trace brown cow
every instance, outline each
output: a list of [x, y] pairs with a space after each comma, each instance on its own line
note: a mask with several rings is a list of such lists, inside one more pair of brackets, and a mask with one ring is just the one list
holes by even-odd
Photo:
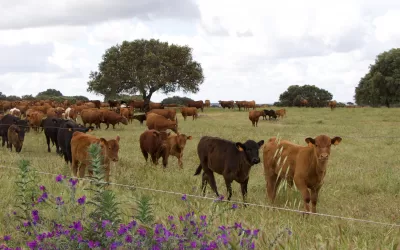
[[33, 128], [34, 131], [38, 132], [39, 130], [40, 125], [44, 116], [45, 116], [43, 112], [39, 111], [31, 111], [27, 116], [28, 123], [31, 128]]
[[286, 109], [278, 109], [280, 110], [276, 110], [275, 112], [278, 118], [280, 118], [286, 116]]
[[191, 116], [193, 117], [192, 121], [193, 120], [197, 119], [198, 115], [197, 110], [197, 108], [193, 107], [183, 107], [182, 109], [181, 107], [181, 111], [183, 118], [184, 116], [184, 121], [186, 121], [187, 116]]
[[309, 100], [303, 99], [301, 100], [300, 101], [300, 106], [307, 107], [309, 102], [307, 101]]
[[210, 100], [205, 100], [204, 105], [204, 107], [209, 108], [210, 108], [211, 105]]
[[76, 123], [77, 119], [77, 113], [75, 109], [74, 108], [70, 108], [70, 107], [65, 110], [65, 115], [64, 119], [74, 120]]
[[257, 127], [258, 125], [259, 118], [264, 115], [264, 111], [260, 111], [252, 110], [253, 111], [249, 111], [249, 119], [252, 123], [253, 127]]
[[85, 108], [96, 108], [96, 104], [91, 102], [87, 102], [82, 105], [87, 107]]
[[131, 100], [133, 101], [130, 101], [128, 106], [129, 106], [142, 112], [143, 112], [144, 106], [144, 101], [137, 101]]
[[168, 120], [168, 119], [160, 115], [153, 113], [148, 113], [146, 116], [146, 125], [148, 128], [149, 129], [154, 129], [158, 131], [165, 131], [168, 129], [170, 129], [176, 133], [178, 133], [178, 122], [177, 117], [175, 121]]
[[166, 118], [171, 120], [175, 120], [176, 114], [176, 110], [174, 109], [154, 109], [150, 110], [147, 114], [149, 113], [153, 113], [164, 116]]
[[241, 111], [241, 108], [245, 108], [245, 101], [236, 101], [236, 105], [238, 106], [239, 111]]
[[134, 114], [133, 119], [135, 119], [139, 121], [141, 125], [143, 125], [143, 121], [147, 120], [146, 119], [146, 115], [145, 114], [141, 114], [139, 115], [135, 115]]
[[104, 122], [104, 115], [102, 111], [101, 113], [101, 110], [94, 108], [92, 109], [83, 109], [81, 112], [81, 117], [83, 125], [86, 127], [86, 124], [89, 124], [89, 128], [92, 124], [95, 124], [96, 128], [100, 129], [100, 123], [103, 122]]
[[304, 146], [294, 144], [288, 141], [282, 140], [279, 143], [275, 137], [269, 139], [268, 143], [265, 145], [263, 154], [264, 162], [264, 171], [266, 183], [267, 195], [272, 202], [274, 202], [279, 184], [282, 179], [286, 179], [289, 186], [293, 186], [293, 181], [303, 197], [305, 210], [309, 213], [310, 209], [309, 204], [311, 200], [312, 206], [311, 212], [315, 213], [319, 190], [322, 186], [324, 178], [326, 173], [327, 165], [330, 154], [331, 145], [337, 145], [341, 142], [342, 138], [338, 137], [331, 138], [325, 135], [321, 135], [314, 138], [306, 138], [305, 140], [308, 145]]
[[122, 108], [120, 109], [120, 113], [123, 117], [127, 118], [130, 123], [132, 123], [133, 119], [134, 110], [130, 107], [126, 108]]
[[47, 117], [60, 118], [62, 118], [63, 111], [59, 110], [58, 110], [55, 108], [49, 108], [47, 111]]
[[168, 163], [168, 159], [170, 155], [174, 156], [178, 158], [178, 164], [181, 169], [183, 168], [183, 164], [182, 160], [183, 156], [183, 153], [187, 140], [191, 140], [193, 136], [186, 136], [185, 134], [181, 134], [171, 135], [169, 132], [168, 134], [164, 131], [158, 131], [151, 129], [143, 132], [140, 137], [140, 145], [142, 153], [147, 163], [148, 155], [149, 153], [154, 164], [158, 165], [159, 158], [163, 157], [163, 168], [167, 167]]
[[98, 100], [90, 100], [89, 103], [93, 103], [95, 107], [96, 108], [100, 109], [101, 105], [101, 102]]
[[104, 122], [107, 126], [106, 129], [108, 129], [110, 124], [114, 127], [112, 128], [115, 129], [115, 125], [120, 122], [125, 125], [128, 125], [128, 119], [125, 117], [120, 115], [113, 111], [107, 110], [100, 110], [103, 111], [104, 119], [103, 124]]
[[248, 109], [253, 108], [254, 111], [256, 108], [256, 104], [254, 100], [252, 101], [248, 101], [247, 103], [247, 107]]
[[162, 103], [154, 103], [152, 102], [148, 105], [150, 106], [150, 110], [157, 109], [164, 109], [164, 107]]
[[337, 102], [334, 100], [335, 101], [329, 101], [328, 105], [331, 109], [332, 112], [336, 107], [337, 105]]
[[[108, 140], [108, 141], [103, 138], [98, 138], [92, 135], [86, 134], [82, 132], [77, 131], [73, 133], [71, 141], [71, 145], [72, 163], [71, 167], [72, 175], [76, 177], [83, 178], [85, 173], [86, 166], [90, 164], [91, 159], [88, 153], [88, 149], [91, 144], [96, 143], [100, 144], [101, 148], [102, 162], [105, 168], [105, 178], [106, 182], [109, 182], [110, 170], [110, 161], [117, 162], [118, 160], [119, 145], [120, 137], [118, 136], [114, 139]], [[93, 176], [93, 170], [88, 168], [89, 176]], [[80, 163], [79, 170], [79, 175], [78, 172], [78, 163]]]
[[14, 147], [16, 152], [20, 153], [23, 145], [25, 132], [25, 128], [21, 128], [17, 126], [19, 125], [11, 125], [8, 129], [8, 134], [7, 132], [8, 140], [8, 149], [9, 147], [11, 152], [12, 150], [13, 145]]
[[227, 108], [229, 109], [233, 108], [231, 109], [234, 109], [234, 101], [218, 101], [223, 109]]
[[201, 99], [200, 101], [188, 101], [187, 103], [187, 107], [196, 107], [197, 109], [201, 109], [201, 110], [203, 113], [204, 103]]

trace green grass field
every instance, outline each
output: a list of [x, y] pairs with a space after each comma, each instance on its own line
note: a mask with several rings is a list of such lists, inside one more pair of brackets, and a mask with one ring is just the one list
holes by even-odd
[[[128, 126], [120, 125], [116, 129], [100, 130], [91, 133], [109, 139], [117, 135], [121, 136], [119, 162], [111, 168], [111, 182], [190, 194], [200, 195], [201, 176], [192, 176], [199, 163], [196, 148], [201, 136], [210, 135], [230, 140], [243, 142], [249, 139], [266, 141], [271, 137], [279, 134], [282, 138], [305, 145], [304, 139], [322, 134], [342, 137], [342, 143], [332, 149], [324, 185], [320, 193], [317, 211], [321, 213], [391, 223], [400, 223], [400, 160], [399, 153], [400, 133], [399, 126], [400, 122], [399, 109], [373, 108], [348, 109], [338, 108], [333, 112], [327, 108], [287, 108], [287, 117], [277, 121], [259, 121], [258, 127], [254, 128], [248, 118], [248, 112], [233, 111], [218, 109], [206, 109], [195, 122], [189, 118], [185, 122], [179, 113], [179, 132], [193, 136], [193, 140], [187, 142], [183, 160], [183, 170], [179, 169], [176, 157], [170, 157], [168, 168], [163, 171], [161, 161], [157, 167], [145, 162], [139, 147], [139, 135], [148, 128], [136, 121]], [[286, 249], [391, 249], [400, 241], [400, 227], [392, 227], [318, 216], [304, 216], [298, 213], [255, 207], [244, 208], [240, 205], [238, 209], [224, 213], [217, 219], [216, 223], [229, 225], [239, 221], [253, 229], [260, 228], [262, 239], [257, 241], [257, 249], [267, 249], [269, 244], [279, 232], [289, 227], [293, 233], [290, 237], [283, 238], [282, 243]], [[54, 151], [48, 154], [44, 133], [29, 132], [26, 136], [21, 154], [11, 153], [4, 148], [0, 149], [0, 165], [4, 166], [17, 167], [19, 159], [28, 159], [33, 167], [40, 171], [70, 175], [69, 167]], [[168, 194], [113, 186], [126, 213], [132, 213], [134, 204], [132, 197], [144, 194], [152, 196], [157, 219], [166, 220], [169, 215], [179, 215], [187, 213], [186, 208], [182, 203], [180, 195]], [[12, 205], [15, 200], [14, 185], [17, 171], [8, 169], [0, 169], [1, 186], [0, 221], [4, 221], [5, 214], [13, 210]], [[263, 174], [263, 166], [262, 162], [253, 167], [250, 176], [247, 202], [256, 204], [271, 205], [266, 198], [266, 185]], [[276, 206], [303, 210], [303, 203], [298, 191], [281, 189], [277, 197]], [[191, 197], [188, 198], [197, 209], [197, 214], [209, 214], [212, 201]], [[37, 182], [54, 191], [63, 189], [54, 182], [54, 176], [41, 175]], [[234, 181], [232, 200], [242, 201], [239, 184]], [[217, 185], [221, 194], [226, 195], [226, 189], [222, 176], [216, 175]], [[0, 236], [10, 232], [6, 224], [0, 223]], [[209, 186], [207, 186], [207, 197], [215, 197]], [[82, 195], [85, 191], [79, 190], [77, 194]], [[56, 213], [49, 209], [48, 214]]]

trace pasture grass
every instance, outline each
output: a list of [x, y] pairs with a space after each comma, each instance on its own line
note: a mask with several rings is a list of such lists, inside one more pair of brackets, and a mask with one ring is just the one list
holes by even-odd
[[[321, 190], [317, 207], [318, 213], [400, 224], [400, 162], [399, 151], [400, 135], [399, 126], [400, 122], [399, 109], [375, 108], [345, 109], [340, 107], [333, 111], [327, 108], [287, 108], [287, 117], [277, 121], [265, 121], [261, 118], [256, 128], [252, 126], [248, 118], [248, 112], [217, 109], [211, 108], [201, 113], [195, 122], [189, 118], [185, 122], [180, 114], [178, 116], [180, 132], [193, 137], [187, 144], [184, 152], [183, 169], [179, 169], [177, 159], [170, 156], [168, 168], [163, 171], [161, 161], [157, 167], [145, 162], [139, 146], [139, 136], [147, 128], [136, 120], [127, 126], [121, 125], [105, 130], [105, 125], [90, 134], [109, 139], [121, 136], [119, 162], [111, 167], [111, 182], [190, 194], [200, 195], [201, 176], [193, 176], [198, 164], [197, 145], [202, 135], [215, 136], [230, 140], [243, 142], [249, 139], [257, 141], [268, 139], [279, 134], [281, 138], [305, 145], [304, 139], [322, 134], [342, 137], [342, 142], [331, 150], [331, 156], [324, 184]], [[216, 218], [215, 223], [228, 225], [240, 222], [252, 229], [261, 229], [260, 238], [256, 244], [257, 249], [268, 249], [270, 243], [278, 238], [285, 249], [395, 249], [400, 240], [400, 228], [319, 216], [307, 216], [297, 213], [252, 206], [245, 208], [239, 205], [239, 209], [229, 211]], [[22, 153], [9, 152], [5, 147], [0, 149], [0, 166], [17, 167], [19, 160], [26, 159], [30, 161], [31, 166], [40, 171], [70, 176], [70, 170], [61, 157], [56, 155], [54, 147], [48, 154], [44, 134], [31, 131], [26, 135]], [[113, 186], [124, 213], [133, 215], [135, 206], [135, 197], [148, 194], [152, 199], [154, 212], [157, 221], [166, 221], [169, 215], [179, 216], [188, 212], [179, 195]], [[5, 223], [7, 214], [12, 212], [15, 199], [15, 183], [17, 174], [15, 170], [0, 168], [0, 212], [0, 236], [10, 233], [14, 230]], [[262, 162], [252, 168], [249, 181], [247, 202], [265, 205], [272, 205], [266, 198], [266, 187]], [[279, 189], [275, 206], [303, 210], [303, 203], [300, 193], [284, 186]], [[55, 176], [39, 174], [37, 184], [45, 186], [54, 193], [63, 192], [64, 188], [54, 181]], [[212, 201], [189, 197], [190, 202], [197, 208], [196, 214], [210, 214]], [[240, 185], [234, 181], [232, 200], [242, 201]], [[218, 191], [226, 197], [226, 188], [222, 176], [216, 175]], [[279, 239], [278, 235], [288, 227], [293, 234]], [[57, 216], [55, 211], [50, 208], [44, 211], [50, 216]], [[209, 186], [207, 186], [207, 197], [215, 197]], [[77, 190], [77, 198], [86, 193], [82, 190]], [[229, 202], [221, 206], [232, 206]]]

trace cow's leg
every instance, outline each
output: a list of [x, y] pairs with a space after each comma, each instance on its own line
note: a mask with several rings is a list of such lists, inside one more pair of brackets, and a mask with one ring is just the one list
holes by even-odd
[[151, 155], [151, 157], [153, 164], [158, 165], [157, 155], [158, 154], [154, 153], [149, 154]]
[[77, 177], [78, 166], [78, 162], [74, 159], [72, 159], [71, 169], [71, 173], [73, 177]]
[[266, 184], [268, 198], [270, 199], [272, 203], [275, 201], [277, 188], [279, 185], [281, 181], [281, 177], [277, 177], [279, 176], [273, 173], [274, 174], [267, 174], [267, 186]]
[[209, 169], [207, 169], [207, 171], [204, 170], [206, 173], [208, 177], [209, 182], [212, 189], [215, 193], [218, 198], [219, 196], [219, 194], [217, 188], [215, 179], [214, 174], [214, 172]]
[[141, 150], [144, 157], [147, 163], [148, 157], [148, 152], [142, 149], [143, 150]]
[[304, 180], [298, 179], [295, 175], [295, 179], [294, 180], [297, 188], [300, 192], [302, 196], [304, 203], [304, 208], [308, 213], [310, 210], [310, 206], [309, 204], [311, 200], [310, 193], [306, 184]]
[[232, 185], [232, 180], [224, 178], [225, 179], [225, 183], [227, 188], [228, 195], [227, 199], [230, 200], [232, 195], [232, 188], [231, 183]]
[[50, 145], [50, 137], [46, 135], [46, 140], [48, 148], [48, 152], [51, 152]]
[[6, 146], [5, 145], [5, 136], [2, 136], [2, 147]]
[[202, 184], [201, 189], [203, 193], [203, 196], [205, 196], [207, 184], [208, 182], [208, 178], [207, 174], [203, 171], [202, 178]]
[[[241, 190], [244, 204], [245, 203], [246, 203], [247, 191], [247, 189], [249, 178], [248, 178], [242, 183], [241, 184]], [[245, 204], [245, 205], [246, 207], [247, 205]]]
[[311, 200], [312, 206], [311, 211], [314, 213], [316, 213], [316, 208], [318, 197], [319, 192], [320, 188], [315, 188], [317, 189], [311, 189]]
[[12, 153], [12, 144], [10, 142], [9, 147], [9, 148]]
[[58, 141], [59, 140], [55, 140], [56, 149], [56, 153], [59, 154], [60, 152]]
[[108, 164], [105, 168], [105, 180], [108, 184], [110, 177], [110, 165]]
[[178, 165], [182, 170], [183, 168], [183, 164], [182, 160], [183, 156], [183, 152], [179, 154], [181, 155], [178, 156]]
[[[114, 130], [115, 128], [115, 124], [112, 124], [113, 128]], [[119, 124], [119, 123], [118, 122], [118, 124]]]
[[106, 122], [107, 127], [105, 128], [108, 129], [109, 127], [109, 122]]

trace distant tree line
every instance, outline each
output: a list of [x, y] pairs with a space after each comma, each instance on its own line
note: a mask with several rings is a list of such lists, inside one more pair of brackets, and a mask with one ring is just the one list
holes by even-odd
[[279, 98], [279, 102], [273, 104], [277, 106], [282, 106], [291, 107], [295, 106], [299, 107], [304, 105], [303, 104], [305, 100], [308, 103], [304, 106], [315, 107], [327, 107], [328, 102], [332, 100], [333, 95], [325, 89], [319, 88], [313, 85], [305, 85], [301, 86], [297, 85], [290, 85], [286, 91], [281, 94]]
[[170, 97], [163, 99], [161, 103], [164, 104], [174, 104], [183, 105], [187, 104], [188, 101], [192, 101], [194, 100], [186, 97], [174, 96], [172, 97]]
[[24, 95], [20, 96], [12, 95], [7, 96], [1, 92], [0, 93], [0, 100], [16, 101], [21, 100], [52, 100], [60, 102], [66, 100], [68, 100], [73, 103], [79, 100], [84, 101], [89, 101], [88, 97], [82, 96], [64, 96], [60, 91], [53, 89], [47, 89], [47, 90], [40, 92], [35, 96], [31, 95]]

